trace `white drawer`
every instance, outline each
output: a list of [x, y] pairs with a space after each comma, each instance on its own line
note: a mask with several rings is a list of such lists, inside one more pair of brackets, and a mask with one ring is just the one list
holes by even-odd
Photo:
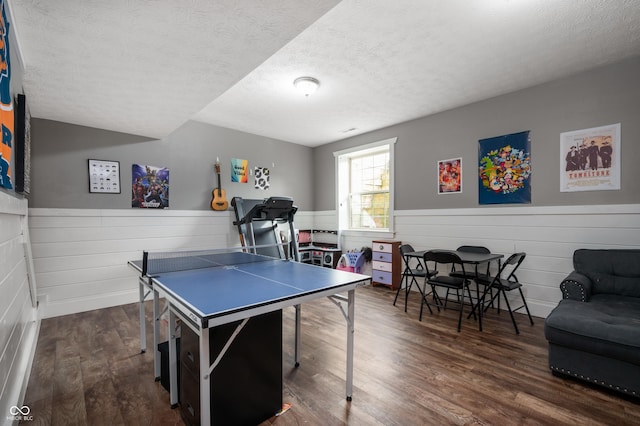
[[393, 251], [393, 244], [389, 243], [384, 243], [376, 242], [372, 248], [373, 251], [383, 252], [388, 253], [392, 253]]
[[372, 269], [374, 270], [378, 270], [383, 271], [392, 272], [392, 268], [393, 264], [391, 263], [377, 261], [373, 261], [372, 264]]

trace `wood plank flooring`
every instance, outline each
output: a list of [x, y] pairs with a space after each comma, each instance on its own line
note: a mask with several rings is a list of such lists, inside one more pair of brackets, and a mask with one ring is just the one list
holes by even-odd
[[[456, 308], [431, 315], [426, 311], [422, 322], [418, 321], [419, 295], [410, 295], [407, 314], [401, 302], [392, 307], [394, 293], [382, 286], [357, 289], [353, 402], [345, 400], [346, 330], [345, 319], [335, 305], [326, 299], [303, 305], [301, 367], [293, 368], [294, 310], [284, 310], [284, 401], [292, 404], [292, 408], [281, 416], [269, 419], [262, 425], [541, 425], [640, 425], [640, 400], [629, 398], [580, 382], [553, 376], [547, 367], [547, 347], [543, 331], [543, 319], [537, 318], [535, 326], [530, 326], [525, 316], [517, 314], [521, 334], [516, 336], [507, 313], [490, 311], [484, 319], [484, 332], [479, 332], [475, 320], [463, 320], [462, 332], [456, 332]], [[182, 425], [178, 409], [169, 408], [169, 395], [159, 383], [154, 381], [152, 352], [140, 353], [137, 303], [43, 320], [25, 402], [31, 409], [32, 425]], [[152, 348], [151, 327], [147, 327], [147, 347]]]

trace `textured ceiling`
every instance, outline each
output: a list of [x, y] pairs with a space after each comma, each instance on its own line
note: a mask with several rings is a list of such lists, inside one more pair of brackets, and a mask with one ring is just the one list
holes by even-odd
[[277, 1], [233, 0], [200, 1], [170, 0], [9, 0], [15, 21], [14, 25], [25, 64], [23, 84], [32, 116], [117, 131], [160, 138], [172, 132], [210, 102], [244, 77], [335, 5], [339, 0], [281, 0]]
[[[190, 119], [310, 146], [316, 146], [528, 87], [640, 54], [640, 0], [384, 0], [302, 1], [298, 0], [154, 1], [10, 0], [25, 65], [24, 86], [32, 116], [153, 137], [163, 137]], [[322, 81], [318, 91], [307, 98], [294, 92], [293, 79], [308, 74]]]

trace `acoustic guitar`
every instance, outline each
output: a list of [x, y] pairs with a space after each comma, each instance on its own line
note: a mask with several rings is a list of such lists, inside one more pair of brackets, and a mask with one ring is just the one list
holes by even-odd
[[229, 205], [226, 199], [226, 191], [221, 188], [220, 173], [220, 165], [217, 161], [215, 165], [215, 170], [217, 175], [217, 179], [218, 185], [212, 192], [213, 198], [211, 202], [211, 209], [218, 211], [222, 211], [227, 210]]

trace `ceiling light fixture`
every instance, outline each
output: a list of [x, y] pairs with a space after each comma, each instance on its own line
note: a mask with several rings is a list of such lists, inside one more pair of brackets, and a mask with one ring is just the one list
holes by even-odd
[[307, 98], [309, 95], [314, 93], [318, 88], [320, 84], [319, 80], [312, 77], [305, 76], [301, 77], [295, 79], [293, 83], [297, 90], [304, 94]]

